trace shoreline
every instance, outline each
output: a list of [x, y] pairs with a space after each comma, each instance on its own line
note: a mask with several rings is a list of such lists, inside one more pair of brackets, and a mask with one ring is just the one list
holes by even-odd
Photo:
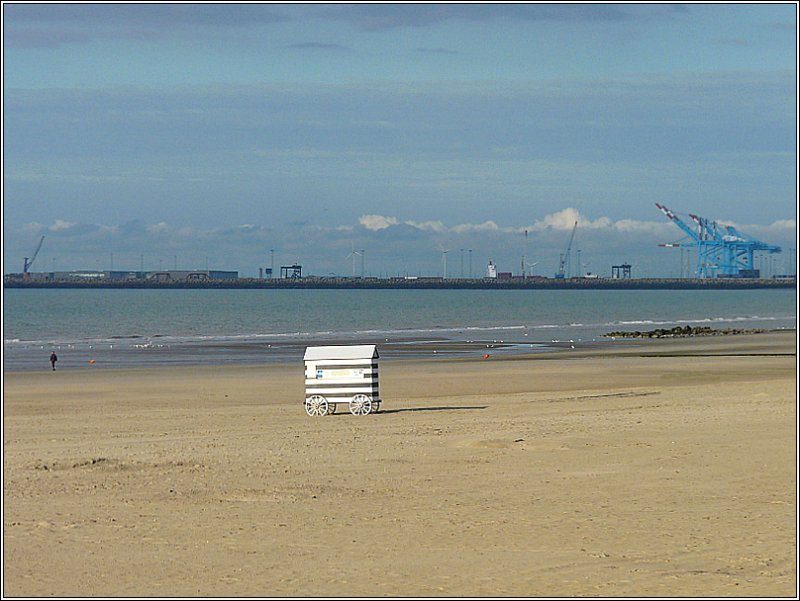
[[18, 361], [16, 368], [6, 366], [9, 356], [9, 349], [4, 349], [3, 374], [50, 371], [47, 355], [52, 348], [59, 353], [58, 371], [89, 371], [155, 369], [169, 369], [178, 367], [229, 366], [245, 365], [250, 366], [283, 365], [301, 362], [306, 346], [327, 345], [373, 344], [377, 346], [382, 360], [391, 361], [463, 359], [467, 360], [543, 358], [548, 355], [561, 355], [568, 352], [570, 356], [598, 353], [612, 354], [622, 352], [629, 348], [638, 348], [642, 341], [672, 341], [707, 339], [714, 340], [758, 336], [789, 334], [796, 336], [796, 329], [782, 329], [732, 333], [723, 331], [699, 336], [667, 336], [661, 337], [639, 336], [626, 337], [603, 335], [587, 340], [578, 339], [522, 342], [502, 339], [473, 340], [427, 337], [386, 338], [382, 337], [332, 338], [265, 342], [260, 341], [188, 343], [160, 348], [158, 344], [144, 350], [128, 347], [108, 348], [104, 345], [89, 345], [70, 354], [62, 352], [61, 345], [41, 345], [39, 349], [27, 349], [23, 359]]

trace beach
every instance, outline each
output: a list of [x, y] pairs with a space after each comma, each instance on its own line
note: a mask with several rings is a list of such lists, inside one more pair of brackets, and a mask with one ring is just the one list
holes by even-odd
[[716, 337], [663, 339], [489, 358], [383, 361], [380, 369], [381, 413], [308, 417], [303, 408], [303, 363], [50, 371], [4, 373], [4, 457], [3, 592], [5, 596], [574, 596], [767, 597], [797, 595], [797, 427], [796, 332]]

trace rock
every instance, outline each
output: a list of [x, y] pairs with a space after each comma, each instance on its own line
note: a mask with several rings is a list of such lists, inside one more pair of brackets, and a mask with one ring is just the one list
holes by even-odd
[[616, 331], [603, 334], [603, 337], [626, 338], [656, 338], [679, 337], [721, 335], [732, 335], [762, 333], [768, 330], [758, 329], [725, 329], [717, 330], [707, 326], [700, 326], [694, 327], [687, 325], [685, 326], [676, 326], [670, 329], [659, 328], [649, 331]]

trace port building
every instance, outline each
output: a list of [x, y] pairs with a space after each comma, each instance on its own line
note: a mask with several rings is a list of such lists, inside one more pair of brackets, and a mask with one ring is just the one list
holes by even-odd
[[[240, 277], [238, 271], [214, 270], [164, 270], [154, 271], [104, 270], [75, 270], [73, 271], [31, 272], [27, 274], [29, 280], [42, 282], [51, 281], [81, 281], [85, 282], [118, 281], [186, 282], [196, 282], [230, 280], [236, 280]], [[6, 276], [13, 280], [15, 275], [20, 279], [24, 278], [22, 274], [10, 274]]]

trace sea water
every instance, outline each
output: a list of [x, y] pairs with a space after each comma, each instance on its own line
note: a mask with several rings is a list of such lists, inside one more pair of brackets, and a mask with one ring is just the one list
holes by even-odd
[[59, 354], [59, 367], [87, 367], [214, 363], [250, 363], [297, 360], [306, 344], [363, 343], [397, 343], [393, 348], [419, 353], [425, 341], [440, 340], [484, 343], [511, 351], [544, 351], [560, 342], [584, 343], [605, 341], [601, 334], [617, 330], [646, 330], [686, 325], [728, 328], [795, 329], [797, 300], [795, 289], [711, 290], [424, 290], [284, 289], [268, 290], [7, 289], [3, 302], [4, 371], [49, 367], [47, 360], [52, 349]]

